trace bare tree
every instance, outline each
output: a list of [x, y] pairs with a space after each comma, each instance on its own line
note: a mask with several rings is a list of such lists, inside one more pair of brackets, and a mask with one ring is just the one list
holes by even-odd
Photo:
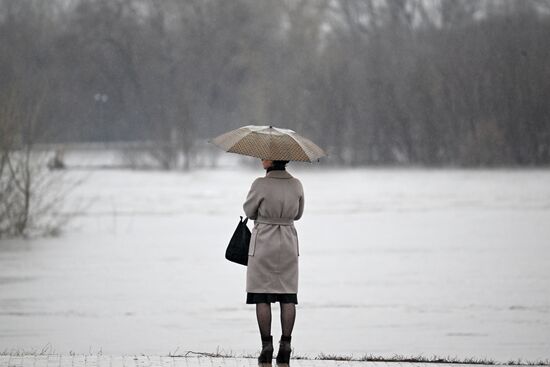
[[40, 234], [54, 235], [58, 233], [69, 218], [59, 212], [67, 195], [82, 180], [69, 180], [60, 172], [50, 172], [46, 164], [47, 155], [35, 150], [36, 138], [42, 131], [40, 123], [41, 106], [44, 101], [44, 94], [40, 93], [37, 97], [26, 95], [16, 86], [3, 91], [0, 100], [0, 131], [2, 139], [0, 141], [0, 237], [21, 236]]
[[[51, 80], [47, 104], [43, 106], [43, 123], [57, 133], [39, 137], [46, 141], [144, 141], [157, 144], [150, 152], [159, 166], [168, 169], [190, 169], [196, 159], [197, 141], [247, 123], [269, 123], [304, 131], [329, 149], [333, 163], [352, 165], [393, 164], [454, 165], [542, 165], [550, 163], [550, 112], [548, 106], [550, 51], [541, 45], [550, 35], [550, 14], [548, 1], [389, 0], [295, 1], [243, 0], [228, 1], [214, 0], [78, 0], [72, 1], [0, 0], [0, 82], [3, 87], [17, 79], [34, 86], [39, 79]], [[109, 97], [107, 103], [98, 103], [93, 96], [98, 93]]]

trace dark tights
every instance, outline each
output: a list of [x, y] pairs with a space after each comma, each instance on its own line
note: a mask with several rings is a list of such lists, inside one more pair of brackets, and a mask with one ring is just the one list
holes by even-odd
[[[267, 303], [258, 303], [256, 306], [256, 313], [261, 336], [263, 337], [267, 337], [271, 335], [271, 323], [272, 319], [271, 312], [271, 304]], [[296, 315], [296, 311], [295, 304], [291, 303], [280, 303], [281, 313], [281, 320], [282, 334], [285, 336], [291, 336], [295, 320]]]

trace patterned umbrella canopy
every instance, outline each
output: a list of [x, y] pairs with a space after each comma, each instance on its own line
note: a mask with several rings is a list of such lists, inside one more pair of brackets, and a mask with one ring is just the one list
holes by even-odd
[[273, 160], [302, 161], [312, 162], [326, 155], [324, 151], [310, 140], [301, 136], [294, 131], [289, 129], [284, 129], [271, 126], [265, 126], [249, 125], [225, 133], [209, 141], [228, 152], [251, 156], [264, 159]]

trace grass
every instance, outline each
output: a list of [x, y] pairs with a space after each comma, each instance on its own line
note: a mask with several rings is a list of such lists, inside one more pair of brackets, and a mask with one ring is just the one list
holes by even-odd
[[487, 359], [471, 357], [471, 358], [460, 359], [456, 357], [449, 357], [451, 356], [443, 357], [438, 356], [426, 357], [421, 355], [415, 356], [411, 356], [395, 355], [389, 358], [382, 357], [370, 355], [367, 355], [362, 358], [362, 360], [367, 361], [379, 361], [390, 362], [394, 361], [403, 362], [438, 363], [465, 364], [493, 365], [502, 364], [492, 359]]
[[[475, 357], [460, 359], [456, 357], [444, 357], [438, 356], [426, 357], [421, 355], [415, 356], [408, 356], [396, 354], [390, 357], [367, 354], [360, 357], [355, 357], [351, 355], [325, 354], [321, 353], [316, 356], [298, 355], [293, 354], [292, 358], [298, 360], [326, 360], [341, 361], [374, 362], [429, 363], [462, 364], [487, 365], [532, 366], [550, 366], [550, 359], [532, 361], [519, 359], [502, 362], [496, 361], [492, 359], [476, 358]], [[225, 351], [218, 347], [215, 352], [185, 351], [177, 354], [179, 347], [173, 352], [169, 352], [167, 356], [177, 358], [184, 358], [193, 356], [217, 358], [257, 358], [257, 354], [238, 354], [231, 351]], [[0, 356], [4, 355], [15, 356], [34, 356], [57, 355], [49, 343], [40, 349], [27, 350], [15, 349], [0, 351]], [[102, 349], [94, 353], [90, 350], [88, 354], [76, 353], [71, 351], [68, 355], [75, 356], [79, 355], [98, 356], [103, 355]], [[139, 356], [146, 356], [144, 353]]]
[[[327, 354], [321, 353], [316, 356], [298, 355], [293, 354], [292, 358], [298, 360], [326, 360], [343, 361], [374, 362], [429, 363], [462, 364], [493, 365], [535, 366], [550, 366], [550, 359], [533, 361], [517, 359], [518, 360], [510, 360], [506, 362], [500, 362], [492, 359], [476, 358], [475, 357], [460, 359], [456, 357], [444, 357], [438, 356], [426, 357], [421, 355], [415, 356], [407, 356], [396, 354], [390, 357], [384, 356], [376, 356], [371, 354], [367, 354], [361, 357], [355, 357], [351, 355], [347, 355]], [[214, 353], [187, 351], [183, 354], [171, 353], [168, 356], [175, 357], [201, 356], [217, 358], [257, 358], [257, 354], [237, 354], [231, 351], [226, 352], [218, 348]]]

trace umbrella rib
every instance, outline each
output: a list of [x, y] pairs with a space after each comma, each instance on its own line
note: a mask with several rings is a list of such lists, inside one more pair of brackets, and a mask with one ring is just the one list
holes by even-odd
[[270, 125], [269, 136], [269, 151], [271, 155], [273, 151], [273, 129]]

